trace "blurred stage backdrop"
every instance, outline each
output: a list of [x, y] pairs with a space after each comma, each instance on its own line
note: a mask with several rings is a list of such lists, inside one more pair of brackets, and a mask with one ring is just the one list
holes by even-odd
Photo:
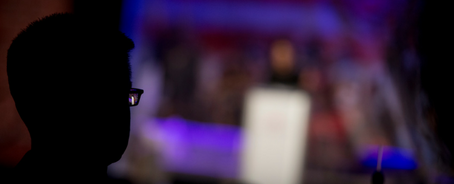
[[[145, 89], [139, 106], [131, 108], [132, 118], [130, 143], [121, 160], [109, 167], [109, 174], [113, 177], [125, 179], [132, 183], [157, 183], [161, 184], [184, 183], [248, 183], [243, 180], [242, 166], [245, 161], [242, 156], [247, 125], [245, 103], [250, 89], [275, 87], [301, 91], [309, 97], [310, 107], [304, 134], [299, 142], [304, 144], [301, 165], [301, 183], [370, 183], [372, 171], [376, 168], [380, 145], [384, 146], [381, 167], [385, 174], [387, 183], [432, 183], [438, 175], [438, 167], [426, 120], [422, 113], [423, 102], [418, 89], [418, 74], [420, 63], [416, 48], [417, 21], [423, 2], [414, 0], [142, 0], [114, 1], [92, 7], [90, 2], [41, 0], [34, 2], [42, 6], [23, 5], [29, 1], [1, 1], [1, 27], [10, 32], [1, 32], [0, 151], [2, 170], [6, 171], [16, 163], [29, 148], [29, 139], [26, 131], [15, 111], [8, 89], [5, 70], [6, 51], [15, 35], [29, 22], [39, 17], [56, 12], [65, 12], [83, 9], [100, 15], [110, 10], [106, 17], [135, 42], [136, 47], [131, 53], [133, 87]], [[278, 121], [273, 127], [279, 132], [280, 126]], [[21, 15], [28, 10], [29, 14]]]

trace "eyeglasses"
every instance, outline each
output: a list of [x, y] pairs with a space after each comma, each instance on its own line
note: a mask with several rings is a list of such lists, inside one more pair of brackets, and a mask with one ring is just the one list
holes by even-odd
[[135, 88], [131, 88], [129, 94], [129, 105], [132, 106], [137, 106], [139, 102], [141, 95], [143, 94], [144, 90]]

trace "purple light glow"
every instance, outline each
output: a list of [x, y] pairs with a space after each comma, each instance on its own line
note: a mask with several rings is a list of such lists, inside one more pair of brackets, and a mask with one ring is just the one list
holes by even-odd
[[167, 171], [186, 173], [226, 178], [234, 178], [238, 177], [240, 153], [241, 131], [239, 127], [225, 125], [221, 125], [213, 123], [206, 123], [191, 121], [175, 117], [169, 118], [159, 118], [149, 122], [150, 126], [154, 128], [154, 131], [145, 131], [150, 133], [146, 137], [154, 141], [159, 142], [163, 161], [163, 166]]

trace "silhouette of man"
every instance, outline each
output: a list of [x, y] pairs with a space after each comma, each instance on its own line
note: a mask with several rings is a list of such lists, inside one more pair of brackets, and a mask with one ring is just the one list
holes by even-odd
[[46, 183], [101, 183], [105, 181], [106, 177], [107, 166], [120, 159], [128, 144], [130, 123], [129, 94], [131, 86], [130, 75], [129, 52], [134, 46], [133, 42], [119, 31], [103, 27], [98, 23], [70, 14], [54, 14], [32, 23], [14, 39], [8, 51], [7, 60], [7, 71], [11, 94], [15, 102], [17, 110], [29, 131], [31, 139], [31, 150], [26, 153], [15, 169], [14, 181], [18, 183], [37, 183], [42, 181]]

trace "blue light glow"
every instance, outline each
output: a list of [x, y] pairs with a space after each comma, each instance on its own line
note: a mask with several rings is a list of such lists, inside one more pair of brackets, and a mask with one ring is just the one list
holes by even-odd
[[[392, 169], [409, 170], [413, 170], [417, 168], [417, 163], [413, 154], [409, 151], [404, 149], [393, 147], [384, 147], [383, 150], [382, 166], [381, 164], [382, 169]], [[377, 147], [372, 147], [366, 150], [364, 156], [361, 161], [364, 166], [368, 167], [377, 168], [377, 161], [379, 149], [378, 145]]]

